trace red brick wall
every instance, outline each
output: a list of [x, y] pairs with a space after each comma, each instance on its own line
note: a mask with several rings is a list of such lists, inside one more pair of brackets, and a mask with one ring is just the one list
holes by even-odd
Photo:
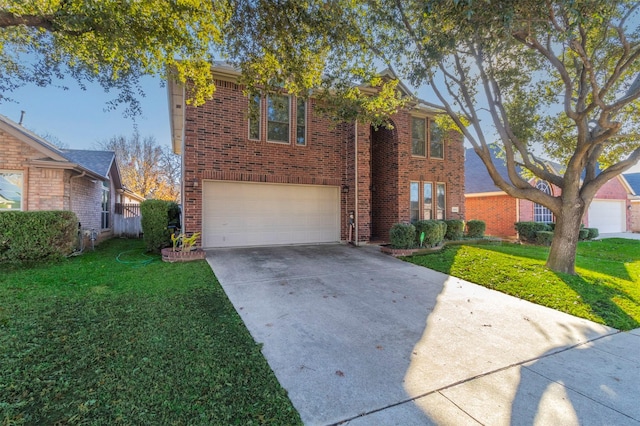
[[631, 209], [629, 209], [629, 220], [630, 224], [628, 229], [632, 232], [640, 232], [640, 201], [638, 202], [631, 202]]
[[[292, 125], [291, 144], [268, 143], [265, 139], [266, 117], [262, 116], [262, 137], [260, 141], [248, 140], [248, 100], [242, 93], [243, 87], [227, 81], [216, 81], [217, 90], [214, 99], [197, 108], [187, 106], [185, 111], [184, 182], [184, 228], [187, 233], [202, 231], [202, 180], [226, 180], [347, 186], [349, 192], [341, 192], [341, 238], [346, 241], [348, 212], [357, 210], [357, 237], [360, 242], [370, 241], [372, 229], [371, 218], [379, 218], [375, 236], [387, 240], [389, 227], [395, 222], [409, 221], [409, 181], [416, 180], [446, 183], [447, 194], [447, 218], [464, 218], [464, 152], [461, 135], [450, 133], [445, 141], [445, 160], [417, 159], [411, 157], [410, 115], [405, 111], [393, 117], [396, 127], [392, 132], [372, 132], [370, 125], [361, 123], [334, 124], [331, 120], [315, 114], [316, 100], [310, 100], [308, 105], [307, 146], [296, 146], [294, 140], [295, 130]], [[394, 134], [397, 142], [393, 144], [398, 160], [390, 160], [393, 154], [374, 150], [376, 154], [372, 157], [372, 142], [387, 145]], [[383, 198], [371, 193], [371, 188], [383, 186]], [[383, 169], [383, 175], [376, 178], [371, 174]], [[450, 213], [453, 206], [458, 206], [459, 213]], [[295, 101], [290, 106], [295, 113]], [[357, 165], [357, 180], [353, 177]]]
[[467, 220], [481, 220], [485, 222], [486, 226], [485, 234], [490, 236], [503, 237], [516, 237], [514, 225], [517, 220], [517, 204], [518, 200], [506, 194], [477, 197], [467, 197], [465, 202], [466, 206], [466, 216]]
[[[345, 159], [347, 146], [348, 126], [338, 125], [314, 113], [315, 100], [308, 101], [307, 146], [295, 145], [295, 116], [291, 120], [291, 144], [266, 142], [266, 116], [262, 116], [262, 136], [260, 141], [248, 139], [247, 99], [242, 93], [242, 87], [226, 81], [216, 81], [217, 90], [214, 99], [197, 108], [187, 107], [185, 125], [184, 173], [185, 209], [184, 225], [186, 233], [200, 232], [202, 228], [202, 179], [209, 179], [283, 183], [295, 183], [329, 185], [347, 184]], [[345, 214], [341, 214], [343, 235], [346, 228]], [[295, 113], [295, 102], [290, 106]]]
[[391, 130], [385, 128], [371, 129], [371, 186], [372, 190], [371, 213], [372, 239], [378, 241], [387, 241], [389, 237], [389, 231], [394, 223], [399, 222], [399, 208], [398, 204], [399, 182], [398, 152], [399, 146], [397, 134], [397, 125]]

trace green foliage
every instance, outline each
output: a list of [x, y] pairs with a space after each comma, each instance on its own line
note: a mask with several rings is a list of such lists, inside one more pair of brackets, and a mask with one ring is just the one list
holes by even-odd
[[535, 233], [536, 237], [535, 240], [537, 244], [545, 246], [550, 246], [554, 235], [554, 231], [538, 231]]
[[252, 424], [301, 425], [300, 418], [261, 353], [206, 262], [163, 263], [157, 255], [145, 255], [144, 243], [139, 240], [110, 239], [91, 251], [56, 264], [27, 268], [4, 269], [0, 276], [0, 357], [3, 368], [0, 395], [3, 424], [170, 425], [248, 425]]
[[17, 263], [59, 259], [72, 252], [77, 242], [78, 220], [74, 212], [67, 211], [5, 211], [0, 213], [0, 262], [13, 262]]
[[463, 220], [455, 219], [451, 220], [445, 220], [446, 226], [447, 224], [445, 238], [449, 240], [459, 240], [463, 237], [465, 224]]
[[486, 228], [486, 223], [481, 220], [469, 220], [467, 223], [467, 236], [470, 238], [483, 238]]
[[579, 232], [579, 240], [583, 241], [588, 239], [589, 235], [589, 230], [586, 228], [581, 228]]
[[415, 239], [416, 229], [414, 225], [401, 223], [396, 223], [398, 224], [394, 224], [390, 230], [390, 237], [391, 247], [399, 249], [404, 249], [413, 247], [415, 243]]
[[432, 247], [436, 246], [441, 243], [444, 239], [447, 229], [447, 225], [444, 221], [430, 220], [423, 220], [415, 222], [416, 231], [416, 235], [419, 237], [423, 231], [425, 234], [425, 238], [423, 244], [427, 247]]
[[580, 242], [578, 246], [577, 276], [557, 273], [545, 267], [545, 260], [548, 256], [549, 248], [544, 246], [501, 243], [477, 245], [448, 246], [437, 253], [409, 257], [404, 260], [420, 265], [535, 303], [622, 330], [630, 330], [640, 327], [640, 269], [640, 245], [638, 241], [621, 239], [605, 239], [596, 241]]
[[586, 228], [588, 231], [588, 235], [587, 239], [592, 240], [598, 237], [599, 235], [599, 230], [596, 228]]
[[158, 252], [161, 248], [171, 245], [171, 233], [168, 227], [169, 223], [169, 212], [175, 203], [162, 200], [146, 200], [141, 203], [141, 222], [143, 234], [143, 238], [148, 251], [153, 252]]
[[66, 74], [77, 80], [82, 86], [85, 81], [96, 81], [107, 90], [114, 89], [120, 92], [111, 106], [123, 103], [128, 105], [126, 113], [139, 114], [139, 80], [142, 75], [155, 75], [165, 78], [170, 75], [182, 82], [190, 81], [190, 102], [197, 105], [213, 95], [214, 89], [210, 66], [211, 48], [222, 43], [222, 27], [227, 23], [229, 10], [223, 2], [151, 0], [139, 1], [101, 0], [98, 5], [82, 0], [56, 1], [36, 1], [8, 0], [3, 3], [0, 22], [0, 76], [0, 92], [4, 94], [25, 83], [52, 84], [54, 80]]
[[515, 224], [515, 228], [518, 233], [520, 240], [530, 243], [536, 243], [536, 233], [540, 231], [549, 231], [552, 229], [546, 223], [538, 222], [518, 222]]

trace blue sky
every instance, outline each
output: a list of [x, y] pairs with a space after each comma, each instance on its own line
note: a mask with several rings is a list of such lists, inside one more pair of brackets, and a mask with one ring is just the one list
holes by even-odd
[[7, 95], [16, 102], [3, 101], [0, 105], [0, 113], [17, 123], [20, 119], [21, 111], [26, 111], [22, 125], [40, 135], [49, 135], [71, 149], [98, 149], [97, 142], [119, 135], [129, 136], [134, 133], [136, 125], [141, 136], [153, 136], [160, 145], [170, 146], [170, 133], [166, 87], [161, 87], [160, 79], [147, 77], [141, 80], [146, 96], [141, 98], [142, 114], [134, 119], [123, 117], [123, 108], [107, 111], [107, 102], [115, 97], [116, 93], [107, 93], [98, 85], [87, 85], [86, 90], [82, 90], [76, 82], [71, 80], [64, 82], [70, 90], [64, 90], [55, 86], [41, 87], [29, 84]]

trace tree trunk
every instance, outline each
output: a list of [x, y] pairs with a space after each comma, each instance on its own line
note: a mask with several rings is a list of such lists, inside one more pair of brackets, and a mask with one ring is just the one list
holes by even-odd
[[550, 269], [557, 272], [575, 275], [575, 265], [577, 246], [580, 228], [584, 211], [584, 204], [577, 202], [570, 205], [571, 206], [564, 205], [562, 209], [562, 214], [557, 218], [557, 222], [554, 231], [554, 235], [546, 265]]

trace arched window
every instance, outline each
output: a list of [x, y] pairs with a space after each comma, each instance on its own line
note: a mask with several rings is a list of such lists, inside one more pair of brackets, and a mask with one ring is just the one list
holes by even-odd
[[[535, 203], [534, 206], [534, 222], [541, 222], [550, 223], [554, 221], [552, 212], [546, 207], [542, 205]], [[548, 183], [544, 181], [537, 181], [536, 188], [545, 194], [552, 195], [551, 189]]]

